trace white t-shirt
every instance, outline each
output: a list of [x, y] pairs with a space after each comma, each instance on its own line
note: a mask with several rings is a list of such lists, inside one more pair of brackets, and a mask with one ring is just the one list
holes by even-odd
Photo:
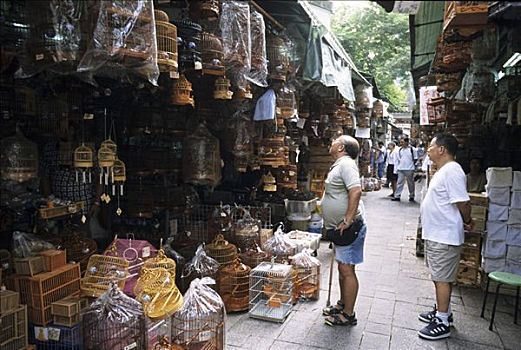
[[464, 242], [464, 234], [463, 221], [460, 213], [455, 203], [469, 201], [470, 199], [466, 191], [466, 177], [460, 165], [456, 161], [451, 161], [443, 166], [434, 174], [428, 188], [427, 193], [421, 205], [422, 238], [428, 240], [458, 246]]
[[397, 157], [398, 161], [395, 164], [396, 169], [399, 170], [415, 170], [415, 163], [414, 159], [418, 158], [416, 149], [411, 146], [409, 146], [405, 148], [400, 147], [397, 152]]

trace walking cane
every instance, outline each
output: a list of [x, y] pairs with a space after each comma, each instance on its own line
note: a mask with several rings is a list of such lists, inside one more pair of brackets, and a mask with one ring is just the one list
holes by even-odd
[[328, 291], [328, 296], [326, 304], [326, 308], [329, 308], [331, 305], [331, 301], [330, 299], [331, 295], [331, 291], [333, 272], [333, 267], [335, 259], [335, 249], [333, 244], [331, 242], [330, 247], [333, 246], [331, 257], [330, 266], [329, 280]]

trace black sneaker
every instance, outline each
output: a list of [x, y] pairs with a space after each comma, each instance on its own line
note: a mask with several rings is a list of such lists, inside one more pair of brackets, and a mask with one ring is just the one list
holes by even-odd
[[[436, 316], [436, 314], [437, 310], [435, 305], [433, 309], [433, 310], [426, 312], [421, 313], [418, 315], [418, 319], [423, 322], [428, 323], [430, 323]], [[448, 318], [449, 326], [453, 326], [453, 314], [451, 313]]]
[[415, 199], [413, 198], [409, 198], [409, 202], [415, 202]]
[[418, 332], [419, 337], [430, 340], [437, 340], [446, 338], [451, 336], [450, 326], [444, 324], [439, 317], [434, 317], [430, 323]]
[[390, 200], [392, 201], [400, 201], [400, 198], [395, 197]]

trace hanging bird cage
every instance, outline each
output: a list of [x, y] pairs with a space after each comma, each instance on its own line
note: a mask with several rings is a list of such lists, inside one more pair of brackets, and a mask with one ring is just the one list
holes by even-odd
[[123, 258], [112, 256], [94, 254], [90, 257], [84, 277], [81, 280], [81, 290], [83, 295], [91, 297], [99, 297], [108, 290], [111, 283], [116, 283], [121, 291], [124, 287], [126, 278], [128, 277], [129, 262]]
[[220, 0], [191, 0], [190, 3], [190, 17], [199, 20], [203, 19], [210, 21], [214, 21], [219, 19], [220, 7]]
[[231, 83], [230, 85], [230, 80], [225, 77], [219, 77], [215, 82], [215, 88], [213, 93], [214, 99], [223, 100], [228, 100], [232, 99], [233, 95], [233, 93], [230, 89]]
[[269, 72], [269, 77], [273, 80], [286, 81], [286, 76], [288, 72], [290, 64], [289, 59], [289, 54], [287, 46], [285, 42], [281, 37], [273, 35], [269, 35], [267, 38], [266, 48], [269, 65], [268, 64]]
[[382, 118], [384, 115], [384, 105], [382, 101], [380, 100], [376, 100], [373, 105], [373, 112], [374, 116], [378, 118]]
[[292, 266], [274, 263], [263, 262], [251, 271], [250, 277], [249, 310], [249, 316], [253, 318], [263, 319], [268, 321], [283, 322], [292, 310], [292, 292], [293, 288], [292, 271]]
[[268, 174], [263, 175], [262, 179], [263, 181], [263, 190], [266, 192], [276, 192], [277, 190], [277, 185], [275, 177], [271, 174], [271, 172], [266, 173]]
[[89, 147], [82, 144], [74, 150], [73, 157], [73, 166], [77, 169], [76, 174], [76, 182], [79, 182], [78, 175], [78, 169], [82, 173], [83, 183], [86, 183], [86, 173], [88, 173], [89, 183], [91, 182], [91, 174], [90, 170], [94, 165], [94, 157], [93, 150]]
[[119, 185], [119, 195], [123, 196], [123, 184], [126, 180], [126, 168], [125, 163], [118, 158], [115, 159], [112, 169], [112, 192], [114, 196], [116, 194], [115, 187], [118, 183]]
[[253, 94], [251, 92], [251, 87], [249, 83], [247, 83], [245, 87], [242, 89], [238, 89], [234, 94], [234, 98], [238, 100], [247, 99], [251, 99], [253, 98]]
[[277, 176], [277, 184], [282, 188], [293, 189], [297, 190], [297, 165], [291, 164], [290, 165], [279, 168], [276, 174]]
[[146, 327], [145, 318], [141, 304], [137, 301], [125, 295], [116, 285], [112, 285], [108, 291], [90, 305], [86, 310], [82, 312], [82, 326], [83, 332], [82, 343], [84, 350], [114, 350], [137, 349], [146, 349]]
[[112, 167], [116, 158], [116, 153], [114, 153], [112, 149], [108, 147], [102, 145], [99, 149], [98, 152], [98, 163], [100, 167], [104, 168], [108, 168]]
[[227, 312], [235, 312], [248, 310], [249, 304], [249, 276], [251, 268], [237, 260], [235, 263], [225, 266], [220, 269], [217, 283], [218, 285], [217, 289], [225, 305]]
[[17, 133], [13, 136], [2, 139], [0, 142], [1, 147], [0, 152], [0, 158], [1, 176], [2, 180], [8, 180], [20, 182], [24, 182], [36, 178], [38, 175], [38, 152], [37, 145], [26, 138], [17, 130]]
[[210, 278], [206, 277], [201, 279], [196, 279], [192, 281], [188, 290], [185, 295], [185, 301], [182, 309], [176, 312], [172, 318], [172, 342], [174, 343], [172, 349], [197, 350], [224, 350], [225, 346], [224, 338], [225, 326], [225, 306], [220, 296], [212, 289], [207, 285], [215, 282]]
[[189, 69], [201, 69], [201, 37], [202, 27], [197, 23], [184, 19], [176, 19], [171, 22], [176, 25], [178, 34], [178, 44], [179, 64], [182, 68]]
[[202, 122], [197, 128], [194, 133], [186, 137], [183, 147], [183, 180], [185, 183], [204, 186], [214, 187], [221, 181], [221, 165], [222, 163], [220, 151], [219, 140], [213, 136]]
[[313, 257], [305, 250], [304, 251], [293, 256], [292, 263], [295, 273], [295, 284], [294, 288], [296, 292], [297, 297], [303, 300], [318, 300], [320, 292], [320, 264], [319, 260]]
[[288, 89], [284, 88], [277, 92], [276, 97], [276, 114], [283, 119], [291, 118], [295, 113], [295, 105], [296, 107], [295, 97], [294, 93]]
[[117, 153], [117, 145], [114, 141], [109, 138], [110, 139], [108, 139], [104, 141], [100, 144], [100, 148], [103, 147], [105, 147], [111, 150], [111, 151], [115, 156]]
[[240, 254], [240, 258], [242, 262], [248, 266], [253, 269], [258, 266], [261, 262], [269, 261], [270, 257], [270, 255], [266, 252], [262, 251], [258, 246], [257, 249], [250, 249], [245, 252]]
[[169, 23], [169, 17], [164, 11], [154, 10], [157, 45], [157, 62], [161, 71], [165, 71], [176, 72], [178, 65], [177, 31], [177, 27], [173, 24]]
[[266, 138], [261, 140], [259, 146], [258, 151], [259, 161], [261, 165], [269, 166], [273, 167], [286, 166], [289, 162], [289, 147], [285, 146], [284, 141], [284, 137], [274, 137], [272, 138]]
[[201, 47], [202, 55], [202, 67], [203, 65], [202, 73], [212, 75], [223, 76], [225, 72], [224, 61], [223, 47], [221, 39], [217, 36], [213, 34], [207, 32], [203, 32], [202, 35]]
[[224, 239], [223, 235], [219, 234], [210, 244], [206, 245], [206, 250], [207, 254], [218, 262], [222, 266], [228, 265], [233, 263], [237, 258], [237, 250], [236, 246], [230, 243]]
[[175, 105], [190, 105], [194, 106], [194, 100], [192, 96], [192, 85], [186, 78], [183, 73], [179, 78], [174, 85], [171, 98], [171, 102]]

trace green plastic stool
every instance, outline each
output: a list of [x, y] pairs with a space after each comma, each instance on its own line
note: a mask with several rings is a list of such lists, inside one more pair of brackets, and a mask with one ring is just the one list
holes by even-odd
[[514, 274], [506, 272], [492, 272], [488, 274], [487, 284], [483, 304], [481, 314], [481, 318], [484, 318], [485, 307], [486, 305], [489, 287], [490, 281], [492, 278], [497, 284], [495, 298], [493, 306], [489, 329], [491, 332], [493, 329], [493, 325], [496, 309], [500, 286], [504, 284], [513, 286], [517, 289], [515, 306], [514, 315], [514, 324], [517, 324], [517, 314], [519, 306], [519, 301], [521, 282], [521, 276]]

